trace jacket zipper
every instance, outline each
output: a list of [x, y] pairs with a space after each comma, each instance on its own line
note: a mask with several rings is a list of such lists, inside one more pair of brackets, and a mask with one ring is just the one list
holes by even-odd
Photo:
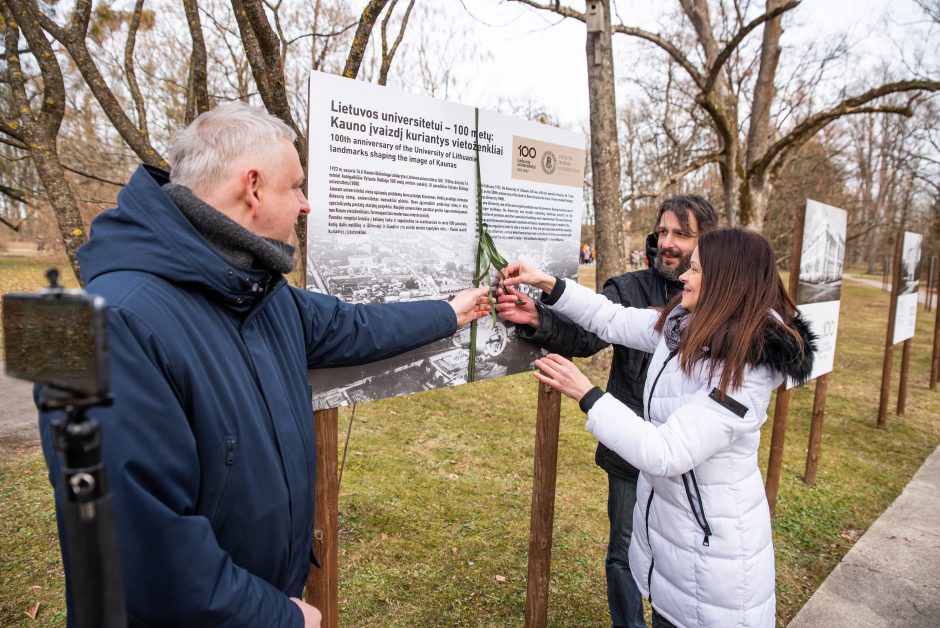
[[[646, 507], [645, 521], [647, 540], [650, 550], [650, 556], [651, 560], [647, 576], [647, 581], [648, 599], [652, 604], [652, 596], [651, 581], [655, 560], [653, 556], [651, 543], [649, 533], [649, 519], [651, 506], [654, 494], [652, 486]], [[663, 363], [652, 384], [647, 402], [647, 411], [644, 419], [651, 422], [650, 412], [651, 410], [651, 400], [657, 384], [666, 366], [672, 358], [676, 356], [678, 349], [671, 351]]]
[[649, 567], [647, 576], [648, 590], [648, 598], [650, 603], [652, 603], [651, 579], [654, 567], [655, 561], [652, 555], [652, 551], [649, 533], [649, 521], [650, 507], [653, 499], [654, 491], [651, 486], [650, 494], [646, 506], [646, 514], [645, 518], [647, 541], [650, 548], [650, 552], [651, 562]]
[[[693, 469], [686, 473], [682, 474], [682, 480], [692, 513], [697, 523], [704, 533], [703, 546], [710, 546], [709, 538], [713, 535], [705, 515], [703, 502], [700, 490]], [[694, 499], [689, 484], [690, 477], [696, 494]], [[696, 510], [696, 499], [698, 503], [698, 510]]]

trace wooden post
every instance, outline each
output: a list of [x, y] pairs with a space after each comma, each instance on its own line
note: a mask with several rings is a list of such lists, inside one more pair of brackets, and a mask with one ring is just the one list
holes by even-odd
[[782, 463], [785, 440], [786, 425], [788, 418], [788, 411], [790, 392], [786, 387], [786, 380], [777, 390], [775, 409], [772, 430], [771, 444], [765, 489], [771, 516], [774, 514], [782, 469]]
[[314, 412], [317, 470], [316, 475], [315, 516], [313, 540], [313, 551], [320, 564], [320, 569], [312, 566], [309, 572], [306, 585], [307, 601], [319, 609], [322, 615], [321, 628], [336, 628], [338, 624], [338, 556], [339, 541], [338, 508], [338, 409], [332, 408]]
[[904, 415], [906, 398], [907, 383], [910, 361], [910, 352], [912, 343], [912, 339], [906, 339], [903, 343], [901, 367], [897, 407], [897, 415], [901, 416]]
[[886, 337], [880, 398], [877, 425], [878, 429], [884, 429], [886, 424], [887, 409], [890, 392], [890, 382], [893, 358], [893, 339], [896, 320], [897, 300], [900, 287], [900, 281], [901, 275], [900, 270], [903, 245], [903, 230], [898, 235], [894, 254], [892, 286], [889, 309], [889, 314]]
[[545, 628], [547, 624], [554, 508], [560, 416], [560, 393], [541, 383], [539, 383], [535, 451], [528, 565], [528, 578], [525, 609], [524, 628]]
[[[782, 465], [790, 392], [787, 388], [787, 379], [778, 387], [773, 421], [770, 451], [765, 489], [771, 516], [775, 510]], [[805, 221], [805, 205], [795, 210], [794, 214], [793, 237], [791, 252], [791, 268], [789, 280], [789, 294], [795, 303], [797, 295]]]
[[933, 297], [937, 295], [937, 289], [936, 285], [937, 281], [936, 269], [937, 263], [937, 256], [930, 256], [925, 303], [925, 311], [931, 311], [932, 307]]
[[935, 324], [933, 345], [931, 366], [930, 385], [929, 383], [930, 390], [935, 390], [937, 381], [940, 376], [940, 297], [938, 297], [938, 305], [935, 320]]
[[814, 399], [810, 431], [806, 465], [804, 475], [804, 482], [809, 486], [815, 485], [821, 441], [822, 430], [827, 391], [828, 374], [822, 374], [817, 378]]

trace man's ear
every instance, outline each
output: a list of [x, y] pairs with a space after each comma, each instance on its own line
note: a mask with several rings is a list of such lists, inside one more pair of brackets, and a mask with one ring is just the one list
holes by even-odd
[[242, 194], [245, 204], [251, 213], [252, 217], [257, 217], [260, 210], [261, 200], [261, 174], [259, 170], [255, 168], [249, 168], [242, 173]]

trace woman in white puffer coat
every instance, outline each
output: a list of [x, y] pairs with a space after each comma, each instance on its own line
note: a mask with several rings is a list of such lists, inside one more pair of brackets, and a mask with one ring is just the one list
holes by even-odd
[[[654, 608], [654, 626], [773, 627], [775, 622], [775, 572], [769, 512], [757, 457], [760, 433], [772, 392], [787, 376], [802, 383], [810, 376], [815, 339], [783, 288], [769, 242], [757, 233], [735, 228], [703, 233], [691, 260], [691, 268], [680, 277], [685, 290], [661, 312], [623, 307], [575, 283], [559, 280], [518, 261], [506, 268], [506, 286], [524, 283], [543, 289], [543, 301], [606, 341], [654, 353], [645, 384], [646, 421], [591, 383], [572, 362], [553, 354], [537, 361], [537, 378], [580, 402], [588, 417], [586, 430], [641, 471], [629, 563], [639, 588]], [[504, 299], [497, 308], [504, 316], [513, 307], [511, 299]]]

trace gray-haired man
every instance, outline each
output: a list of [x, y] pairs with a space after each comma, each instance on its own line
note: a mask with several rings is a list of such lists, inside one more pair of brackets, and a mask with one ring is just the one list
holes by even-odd
[[[93, 222], [91, 239], [78, 253], [86, 289], [107, 299], [113, 407], [94, 412], [102, 425], [103, 451], [112, 490], [130, 626], [319, 626], [320, 612], [300, 599], [310, 562], [315, 478], [315, 446], [308, 369], [356, 364], [385, 358], [449, 335], [481, 314], [475, 304], [486, 288], [459, 292], [452, 300], [383, 305], [351, 305], [289, 286], [282, 275], [292, 270], [293, 249], [288, 243], [298, 216], [310, 212], [303, 191], [304, 175], [290, 128], [261, 109], [230, 102], [200, 116], [177, 136], [170, 153], [172, 174], [141, 166], [120, 194], [117, 208], [103, 213]], [[59, 505], [62, 489], [50, 426], [54, 412], [40, 415], [43, 448]]]

